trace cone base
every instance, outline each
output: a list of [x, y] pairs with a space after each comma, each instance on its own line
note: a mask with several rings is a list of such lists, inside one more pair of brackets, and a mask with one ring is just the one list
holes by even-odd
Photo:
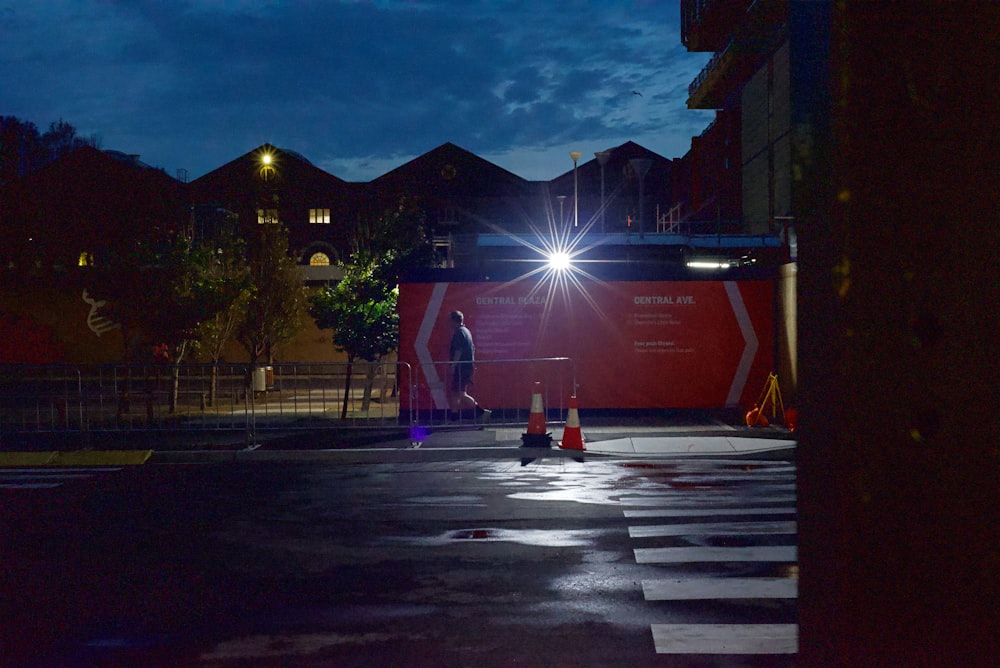
[[552, 438], [550, 433], [539, 434], [535, 433], [526, 433], [522, 435], [521, 439], [525, 447], [550, 447], [551, 445]]

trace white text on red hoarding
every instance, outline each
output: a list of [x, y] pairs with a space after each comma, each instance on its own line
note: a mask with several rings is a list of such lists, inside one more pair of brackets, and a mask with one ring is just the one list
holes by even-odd
[[695, 300], [693, 295], [640, 295], [633, 298], [633, 302], [637, 305], [649, 305], [658, 304], [668, 305], [695, 304]]
[[489, 305], [542, 304], [546, 304], [546, 297], [542, 296], [522, 296], [518, 297], [504, 296], [498, 296], [494, 297], [476, 297], [476, 305]]

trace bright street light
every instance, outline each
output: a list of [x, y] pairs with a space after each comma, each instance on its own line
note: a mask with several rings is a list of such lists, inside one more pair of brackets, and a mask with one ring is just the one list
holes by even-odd
[[553, 270], [558, 271], [565, 271], [571, 267], [571, 257], [568, 253], [560, 251], [551, 253], [548, 257], [548, 267]]

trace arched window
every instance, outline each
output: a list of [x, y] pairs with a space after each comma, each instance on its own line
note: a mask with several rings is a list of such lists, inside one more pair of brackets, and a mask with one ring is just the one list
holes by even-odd
[[330, 265], [330, 261], [329, 256], [322, 252], [318, 252], [313, 254], [310, 258], [309, 263], [310, 266], [326, 266]]

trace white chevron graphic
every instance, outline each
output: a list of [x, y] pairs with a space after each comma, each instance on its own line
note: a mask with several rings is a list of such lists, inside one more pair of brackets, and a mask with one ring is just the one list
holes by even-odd
[[443, 409], [448, 407], [448, 403], [443, 382], [439, 375], [429, 348], [429, 342], [434, 325], [439, 316], [444, 297], [448, 287], [448, 283], [435, 283], [429, 301], [414, 344], [416, 356], [426, 378], [436, 408]]
[[759, 342], [736, 282], [726, 281], [724, 286], [746, 344], [727, 396], [726, 404], [731, 407], [738, 405], [749, 375], [751, 367], [759, 347]]

